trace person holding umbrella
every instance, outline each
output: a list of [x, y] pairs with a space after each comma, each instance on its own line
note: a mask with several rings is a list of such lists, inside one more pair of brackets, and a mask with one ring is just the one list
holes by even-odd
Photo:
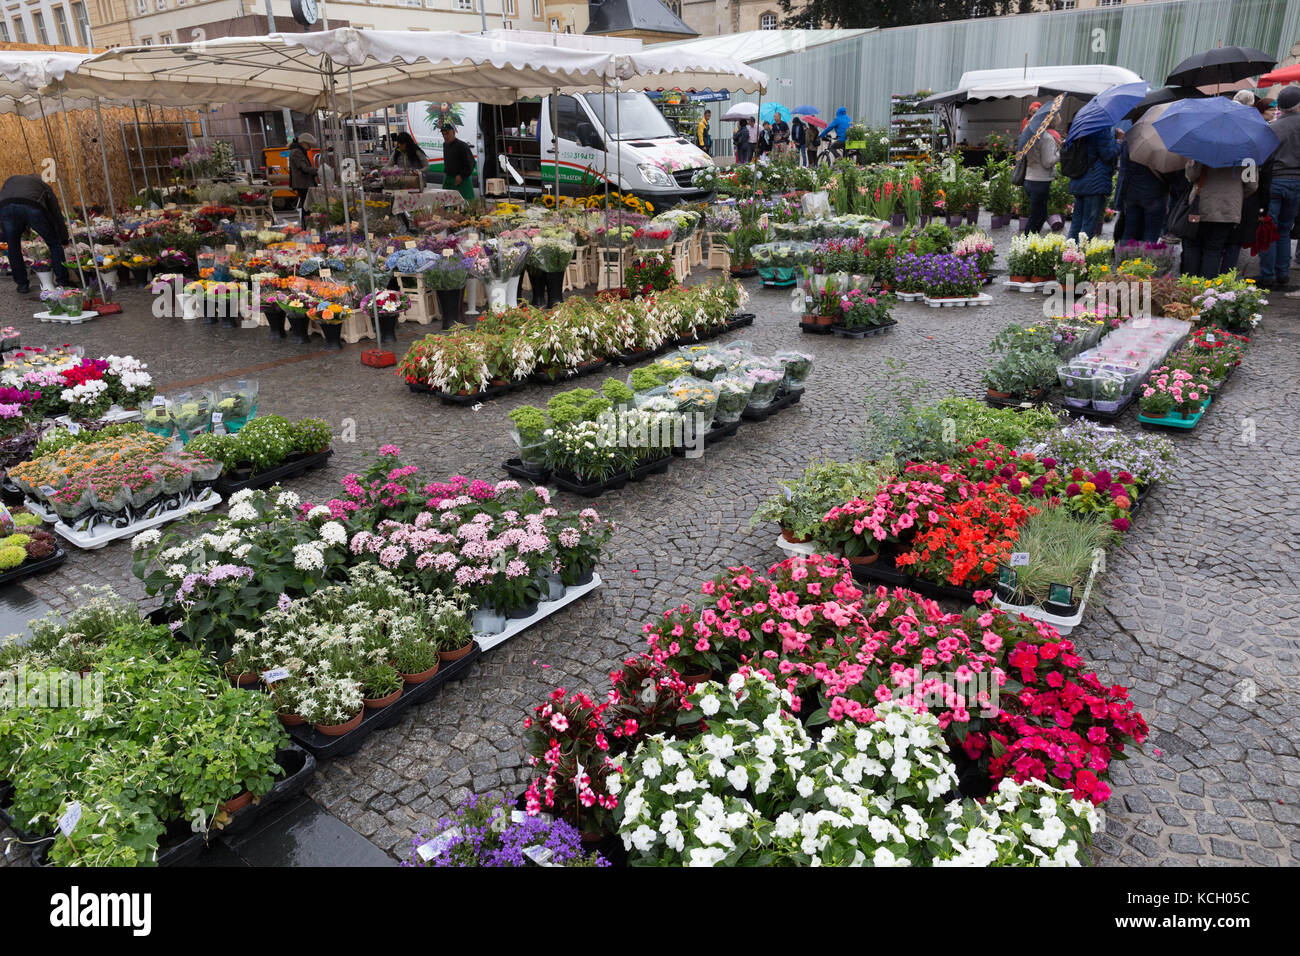
[[1030, 136], [1025, 148], [1017, 153], [1017, 159], [1023, 157], [1026, 163], [1025, 178], [1023, 187], [1030, 200], [1029, 214], [1024, 231], [1027, 235], [1039, 233], [1047, 218], [1051, 184], [1056, 174], [1059, 149], [1053, 126], [1057, 121], [1057, 115], [1044, 118], [1040, 125], [1037, 137]]
[[802, 167], [807, 165], [807, 129], [800, 115], [795, 115], [792, 119], [790, 133], [790, 139], [799, 156], [799, 163]]
[[760, 141], [759, 130], [756, 117], [750, 117], [746, 127], [746, 134], [748, 145], [748, 152], [746, 162], [755, 162], [759, 154], [759, 145]]
[[1235, 267], [1236, 262], [1226, 262], [1226, 251], [1237, 235], [1241, 221], [1244, 197], [1257, 190], [1257, 181], [1243, 182], [1241, 167], [1212, 168], [1190, 159], [1185, 168], [1186, 179], [1193, 184], [1194, 196], [1189, 217], [1200, 224], [1195, 238], [1184, 243], [1182, 268], [1185, 273], [1211, 279]]
[[1272, 179], [1268, 203], [1268, 211], [1278, 230], [1278, 239], [1267, 249], [1261, 252], [1258, 284], [1269, 289], [1284, 289], [1288, 287], [1291, 261], [1291, 244], [1293, 225], [1300, 210], [1300, 87], [1290, 86], [1283, 89], [1276, 99], [1281, 116], [1270, 125], [1280, 144], [1272, 157]]
[[[1234, 267], [1238, 264], [1242, 248], [1253, 246], [1261, 235], [1260, 228], [1261, 221], [1268, 216], [1268, 205], [1270, 201], [1273, 159], [1257, 166], [1258, 183], [1256, 189], [1244, 197], [1241, 218], [1237, 233], [1225, 248], [1223, 256], [1224, 270]], [[1234, 101], [1254, 109], [1266, 120], [1271, 107], [1266, 97], [1260, 97], [1250, 90], [1240, 90], [1233, 97]], [[1272, 234], [1277, 232], [1273, 225]]]
[[1069, 190], [1076, 199], [1068, 238], [1077, 240], [1081, 234], [1093, 237], [1100, 235], [1106, 200], [1112, 190], [1112, 178], [1119, 155], [1119, 147], [1114, 129], [1107, 127], [1079, 138], [1070, 147], [1079, 158], [1076, 162], [1067, 166], [1071, 156], [1068, 152], [1062, 154], [1062, 172], [1068, 175], [1076, 170], [1081, 170], [1071, 176]]

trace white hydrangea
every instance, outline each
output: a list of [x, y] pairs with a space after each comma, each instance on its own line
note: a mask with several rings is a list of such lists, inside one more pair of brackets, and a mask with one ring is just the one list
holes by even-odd
[[150, 529], [137, 534], [132, 540], [131, 547], [133, 551], [142, 549], [152, 547], [160, 541], [161, 535], [159, 531], [155, 529]]

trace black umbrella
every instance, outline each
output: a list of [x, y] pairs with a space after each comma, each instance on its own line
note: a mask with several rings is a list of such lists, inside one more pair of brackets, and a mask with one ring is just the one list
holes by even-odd
[[1126, 114], [1124, 118], [1131, 121], [1135, 121], [1154, 106], [1162, 105], [1188, 98], [1199, 98], [1207, 95], [1195, 87], [1164, 87], [1152, 91]]
[[1168, 76], [1166, 82], [1172, 86], [1194, 87], [1215, 84], [1227, 84], [1266, 72], [1274, 66], [1277, 60], [1271, 55], [1254, 48], [1235, 46], [1228, 46], [1213, 49], [1196, 54], [1182, 61]]

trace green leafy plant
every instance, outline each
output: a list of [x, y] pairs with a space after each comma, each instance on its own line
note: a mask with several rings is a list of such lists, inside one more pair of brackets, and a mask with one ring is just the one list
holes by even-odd
[[1028, 554], [1028, 564], [1016, 568], [1016, 584], [1019, 595], [1040, 604], [1049, 600], [1051, 583], [1064, 584], [1073, 588], [1076, 601], [1082, 597], [1082, 588], [1096, 559], [1118, 536], [1110, 524], [1089, 515], [1075, 517], [1065, 507], [1044, 508], [1021, 528], [1016, 550]]
[[825, 526], [822, 519], [833, 508], [855, 498], [870, 498], [881, 481], [894, 471], [891, 466], [861, 461], [844, 463], [825, 460], [812, 462], [799, 478], [779, 483], [781, 490], [765, 499], [756, 510], [749, 523], [751, 529], [765, 521], [775, 522], [798, 540], [811, 540], [820, 545], [830, 545], [824, 534]]

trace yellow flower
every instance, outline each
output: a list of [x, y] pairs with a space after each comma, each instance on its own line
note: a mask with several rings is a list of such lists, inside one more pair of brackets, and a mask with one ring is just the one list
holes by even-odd
[[1096, 488], [1095, 484], [1090, 481], [1086, 481], [1081, 486], [1081, 490], [1085, 495], [1089, 495], [1095, 492]]

